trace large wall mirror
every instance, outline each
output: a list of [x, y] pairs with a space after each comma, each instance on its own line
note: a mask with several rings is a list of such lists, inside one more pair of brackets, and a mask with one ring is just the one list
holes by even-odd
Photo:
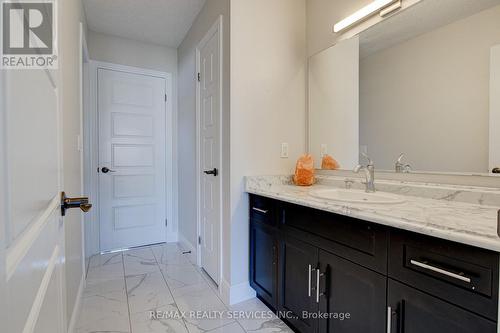
[[342, 41], [309, 59], [309, 150], [318, 162], [326, 154], [333, 156], [340, 164], [340, 169], [350, 169], [364, 160], [361, 153], [366, 153], [374, 162], [377, 170], [395, 170], [396, 160], [404, 153], [401, 161], [405, 166], [402, 171], [421, 172], [491, 173], [494, 168], [500, 168], [500, 0], [423, 0], [365, 30], [355, 37]]

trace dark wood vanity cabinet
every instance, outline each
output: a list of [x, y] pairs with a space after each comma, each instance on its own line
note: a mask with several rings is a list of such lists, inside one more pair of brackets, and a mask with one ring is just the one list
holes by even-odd
[[272, 228], [252, 222], [250, 232], [250, 259], [251, 285], [265, 302], [274, 307], [276, 306], [277, 288], [277, 254], [278, 242], [276, 233]]
[[443, 333], [447, 332], [454, 333], [493, 333], [497, 332], [497, 326], [496, 322], [492, 321], [454, 305], [396, 281], [389, 278], [388, 283], [388, 308], [390, 315], [390, 328], [387, 332], [410, 333]]
[[317, 331], [318, 320], [303, 315], [304, 312], [311, 313], [316, 313], [319, 305], [315, 298], [316, 291], [312, 289], [316, 286], [316, 270], [318, 263], [318, 248], [312, 245], [299, 240], [293, 237], [283, 235], [280, 245], [278, 280], [278, 310], [287, 317], [287, 321], [295, 328], [301, 332], [308, 333]]
[[263, 197], [250, 195], [250, 283], [259, 297], [280, 315], [295, 331], [305, 333], [388, 333], [482, 333], [497, 332], [499, 281], [499, 254], [494, 252], [376, 224]]
[[386, 277], [380, 274], [325, 251], [319, 250], [320, 291], [319, 306], [320, 313], [329, 314], [339, 314], [333, 318], [319, 319], [319, 333], [353, 332], [379, 333], [386, 332], [386, 323], [385, 313], [386, 303]]

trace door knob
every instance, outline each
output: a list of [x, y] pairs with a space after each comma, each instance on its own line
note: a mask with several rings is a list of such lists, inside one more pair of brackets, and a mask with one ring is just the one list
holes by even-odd
[[492, 173], [496, 174], [500, 174], [500, 167], [495, 167], [497, 168], [493, 168]]
[[115, 171], [110, 169], [106, 167], [102, 167], [101, 169], [102, 173], [115, 172]]
[[215, 168], [212, 170], [207, 170], [203, 172], [208, 175], [212, 175], [216, 177], [218, 174], [218, 170], [219, 169]]
[[86, 197], [68, 198], [65, 193], [66, 192], [62, 192], [61, 195], [61, 212], [62, 216], [66, 216], [66, 210], [72, 208], [80, 208], [83, 212], [87, 212], [92, 208], [92, 204], [89, 203], [89, 201], [88, 197]]

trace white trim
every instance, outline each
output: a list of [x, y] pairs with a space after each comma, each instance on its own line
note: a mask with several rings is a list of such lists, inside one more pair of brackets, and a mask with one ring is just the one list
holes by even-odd
[[188, 260], [193, 264], [197, 265], [197, 247], [196, 247], [181, 234], [179, 233], [178, 237], [178, 241], [181, 246], [185, 251], [191, 251], [191, 252], [188, 256]]
[[55, 210], [60, 207], [60, 196], [58, 193], [51, 201], [48, 206], [35, 220], [16, 240], [7, 250], [6, 257], [6, 268], [7, 282], [12, 276], [20, 263], [26, 255], [48, 222], [52, 220], [50, 218]]
[[[220, 83], [219, 92], [220, 96], [219, 111], [219, 122], [220, 138], [219, 147], [220, 151], [219, 172], [221, 178], [220, 187], [220, 212], [219, 233], [218, 259], [219, 273], [218, 281], [215, 281], [219, 288], [219, 294], [221, 291], [221, 283], [223, 275], [222, 257], [223, 239], [222, 235], [223, 223], [223, 176], [225, 172], [223, 162], [223, 147], [222, 143], [223, 135], [223, 70], [224, 66], [223, 49], [223, 17], [221, 14], [196, 47], [196, 73], [199, 73], [201, 69], [200, 60], [200, 51], [213, 35], [217, 32], [219, 33], [219, 59], [220, 63], [219, 70]], [[199, 239], [201, 232], [201, 212], [200, 207], [201, 197], [200, 188], [202, 168], [200, 158], [201, 154], [200, 139], [201, 136], [200, 129], [201, 124], [200, 119], [200, 82], [196, 80], [196, 197], [197, 207], [196, 212], [197, 216], [196, 220], [197, 226], [197, 239]], [[201, 268], [201, 246], [197, 240], [196, 250], [197, 265]]]
[[221, 285], [219, 289], [220, 289], [220, 293], [222, 300], [227, 306], [231, 306], [256, 297], [256, 292], [250, 286], [248, 281], [246, 282], [231, 286], [225, 279], [222, 279]]
[[7, 196], [8, 188], [7, 153], [6, 144], [7, 139], [6, 130], [6, 119], [5, 94], [4, 90], [5, 84], [5, 72], [7, 71], [0, 70], [0, 188], [5, 190], [0, 191], [0, 322], [5, 323], [7, 322], [7, 307], [6, 286], [7, 284], [5, 268], [7, 236], [8, 212]]
[[79, 287], [77, 293], [75, 303], [73, 310], [68, 327], [68, 333], [74, 333], [76, 329], [76, 325], [79, 318], [82, 300], [83, 292], [85, 288], [86, 283], [85, 276], [85, 270], [82, 276]]
[[[177, 221], [174, 209], [174, 204], [177, 200], [177, 191], [174, 191], [174, 180], [176, 177], [174, 165], [174, 138], [177, 127], [174, 121], [173, 99], [175, 98], [173, 90], [173, 74], [171, 73], [99, 61], [90, 60], [89, 77], [90, 82], [89, 101], [88, 105], [89, 111], [89, 122], [86, 124], [89, 128], [86, 132], [91, 134], [89, 149], [89, 155], [91, 160], [89, 173], [90, 177], [90, 187], [91, 191], [89, 195], [94, 198], [93, 209], [95, 213], [94, 218], [94, 224], [100, 237], [99, 197], [98, 176], [96, 172], [99, 161], [98, 156], [99, 144], [98, 137], [99, 133], [98, 122], [98, 70], [102, 69], [128, 73], [148, 76], [160, 78], [165, 81], [165, 89], [167, 96], [167, 101], [165, 107], [166, 117], [165, 115], [166, 157], [166, 199], [165, 206], [168, 223], [166, 230], [165, 240], [168, 242], [177, 242], [178, 238], [177, 233]], [[102, 251], [100, 244], [98, 252]]]
[[60, 250], [58, 244], [54, 249], [51, 257], [48, 263], [47, 268], [45, 272], [30, 311], [23, 330], [23, 333], [31, 333], [34, 331], [46, 294], [53, 274], [57, 264]]

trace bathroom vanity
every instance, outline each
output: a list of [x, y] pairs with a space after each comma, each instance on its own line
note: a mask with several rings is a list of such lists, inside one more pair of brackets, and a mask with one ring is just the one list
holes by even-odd
[[313, 195], [316, 190], [333, 188], [319, 184], [309, 188], [300, 188], [289, 184], [287, 177], [248, 177], [247, 192], [251, 193], [249, 198], [250, 230], [250, 283], [260, 298], [276, 311], [296, 332], [423, 332], [427, 333], [464, 332], [497, 332], [498, 311], [500, 239], [496, 233], [496, 211], [494, 207], [462, 202], [393, 194], [402, 198], [401, 202], [383, 203], [351, 203], [320, 198]]

